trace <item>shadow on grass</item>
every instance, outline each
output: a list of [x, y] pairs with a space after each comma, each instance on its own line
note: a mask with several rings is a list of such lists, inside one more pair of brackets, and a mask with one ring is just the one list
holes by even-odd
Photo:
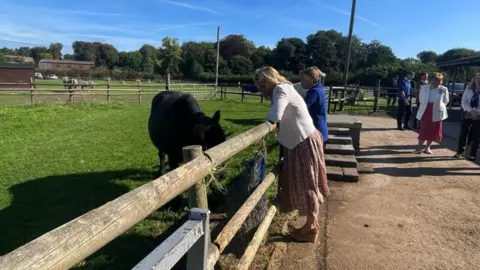
[[[153, 172], [149, 170], [125, 169], [126, 170], [51, 176], [32, 180], [13, 186], [9, 190], [13, 199], [10, 206], [0, 211], [0, 255], [3, 255], [72, 220], [130, 191], [129, 185], [141, 185], [137, 181], [151, 181]], [[163, 207], [174, 213], [173, 217], [159, 218], [153, 229], [159, 226], [166, 229], [165, 223], [172, 225], [170, 229], [164, 232], [157, 238], [148, 235], [151, 228], [145, 228], [146, 231], [132, 230], [120, 236], [88, 259], [84, 265], [80, 265], [76, 269], [130, 269], [178, 227], [180, 218], [176, 212], [188, 203], [179, 196]], [[150, 217], [146, 220], [154, 218]]]

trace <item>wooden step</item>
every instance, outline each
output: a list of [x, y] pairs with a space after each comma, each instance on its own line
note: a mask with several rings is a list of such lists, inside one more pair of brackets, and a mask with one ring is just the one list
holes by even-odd
[[343, 168], [344, 178], [343, 180], [347, 182], [358, 182], [359, 178], [359, 176], [357, 168]]
[[352, 144], [352, 138], [349, 136], [331, 135], [329, 135], [328, 140], [328, 144]]
[[342, 155], [355, 155], [355, 151], [352, 145], [350, 144], [328, 144], [328, 142], [325, 148], [325, 154]]
[[342, 181], [343, 179], [343, 169], [340, 167], [327, 166], [326, 171], [327, 169], [327, 179], [331, 181]]
[[327, 179], [330, 181], [352, 182], [358, 182], [359, 178], [358, 172], [356, 168], [343, 168], [339, 167], [327, 166]]
[[346, 136], [350, 135], [350, 130], [347, 128], [328, 128], [328, 132], [329, 136], [332, 135]]
[[326, 154], [325, 157], [326, 166], [344, 167], [347, 168], [357, 168], [357, 162], [354, 155], [336, 155]]

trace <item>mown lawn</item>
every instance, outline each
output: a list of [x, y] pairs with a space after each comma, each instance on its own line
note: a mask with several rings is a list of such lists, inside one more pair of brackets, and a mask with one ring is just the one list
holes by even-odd
[[[5, 254], [47, 232], [151, 180], [158, 163], [156, 151], [148, 138], [147, 123], [151, 103], [102, 104], [98, 103], [79, 103], [71, 105], [55, 104], [0, 106], [0, 256]], [[185, 199], [179, 204], [172, 204], [159, 210], [77, 266], [76, 269], [130, 269], [171, 233], [174, 228], [183, 221], [187, 212]], [[264, 121], [268, 103], [261, 104], [258, 100], [239, 102], [231, 101], [205, 101], [200, 104], [209, 116], [216, 110], [221, 110], [221, 123], [230, 138]], [[231, 180], [242, 171], [242, 162], [250, 157], [259, 146], [255, 145], [229, 161], [222, 183], [228, 187]], [[267, 143], [270, 149], [269, 168], [275, 163], [278, 155], [273, 136], [269, 136]], [[226, 203], [225, 198], [214, 188], [215, 195], [210, 194], [212, 207]]]

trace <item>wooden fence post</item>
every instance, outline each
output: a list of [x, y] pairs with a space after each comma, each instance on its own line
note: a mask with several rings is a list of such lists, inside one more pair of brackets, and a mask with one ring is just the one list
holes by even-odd
[[244, 96], [245, 92], [243, 87], [240, 89], [242, 89], [241, 98], [242, 103], [244, 100]]
[[339, 100], [340, 104], [339, 111], [343, 111], [344, 105], [345, 96], [347, 88], [347, 86], [344, 86], [344, 88], [342, 90], [340, 101]]
[[193, 84], [193, 96], [195, 99], [196, 91], [196, 84]]
[[138, 98], [138, 103], [141, 103], [142, 102], [142, 98], [141, 93], [142, 92], [141, 81], [139, 83]]
[[267, 214], [259, 226], [252, 239], [235, 269], [236, 270], [248, 270], [264, 238], [277, 211], [276, 206], [271, 206], [269, 209]]
[[34, 102], [33, 95], [34, 97], [34, 87], [35, 87], [33, 78], [30, 78], [30, 103], [33, 104]]
[[110, 103], [110, 80], [107, 80], [107, 102]]
[[[193, 208], [208, 209], [207, 191], [205, 181], [202, 179], [189, 189], [188, 199], [189, 203], [189, 208], [191, 209]], [[188, 162], [195, 159], [195, 158], [203, 156], [202, 147], [198, 145], [193, 145], [191, 146], [187, 146], [183, 148], [183, 158], [184, 162]]]
[[203, 100], [206, 100], [206, 96], [207, 86], [205, 83], [204, 87], [203, 96]]
[[259, 95], [261, 96], [261, 103], [265, 102], [264, 101], [264, 97], [263, 94]]
[[166, 85], [165, 84], [166, 91], [170, 91], [170, 75], [168, 72], [165, 83]]
[[374, 92], [374, 106], [373, 110], [374, 112], [378, 112], [379, 104], [379, 100], [381, 88], [381, 80], [377, 80], [377, 84], [376, 88]]
[[331, 104], [332, 98], [332, 93], [333, 89], [331, 85], [329, 89], [328, 100], [328, 104], [327, 113], [330, 113]]

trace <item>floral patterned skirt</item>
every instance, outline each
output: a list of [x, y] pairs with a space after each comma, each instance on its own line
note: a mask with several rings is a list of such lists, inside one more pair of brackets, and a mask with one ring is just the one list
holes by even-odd
[[319, 215], [320, 203], [324, 203], [324, 197], [328, 197], [330, 193], [327, 180], [326, 169], [322, 136], [317, 129], [312, 135], [292, 149], [283, 148], [283, 170], [280, 176], [281, 185], [280, 204], [280, 210], [283, 212], [289, 212], [297, 209], [301, 215]]

